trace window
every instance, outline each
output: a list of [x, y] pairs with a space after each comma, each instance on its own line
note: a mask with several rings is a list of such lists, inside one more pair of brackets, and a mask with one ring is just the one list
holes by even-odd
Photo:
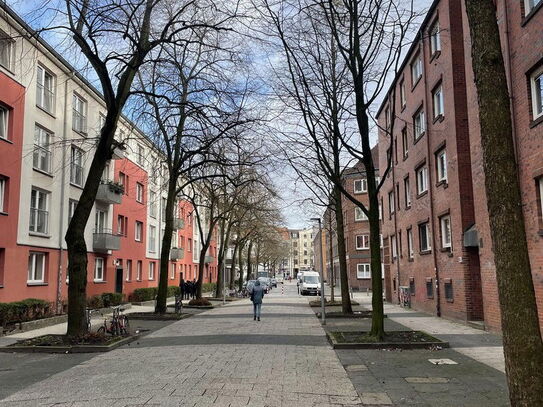
[[188, 242], [187, 242], [188, 244], [187, 251], [190, 252], [192, 251], [192, 239], [190, 238], [188, 238]]
[[446, 249], [450, 249], [451, 247], [451, 223], [450, 216], [448, 215], [446, 216], [442, 216], [440, 219], [441, 238], [441, 242], [442, 248]]
[[95, 228], [94, 232], [97, 233], [106, 233], [108, 223], [107, 220], [107, 211], [98, 209], [96, 209], [95, 216]]
[[137, 157], [136, 159], [138, 164], [143, 165], [144, 163], [144, 147], [138, 144]]
[[157, 209], [156, 194], [154, 191], [150, 191], [149, 194], [149, 209], [150, 215], [152, 218], [156, 218], [157, 216]]
[[444, 282], [444, 286], [445, 298], [447, 302], [453, 302], [454, 298], [452, 281], [449, 280]]
[[414, 132], [414, 138], [416, 142], [418, 140], [424, 135], [425, 131], [425, 119], [424, 110], [421, 108], [415, 115], [413, 118]]
[[12, 38], [7, 34], [0, 30], [0, 65], [9, 70], [11, 70], [12, 66], [12, 62], [14, 51], [14, 42]]
[[411, 68], [412, 84], [413, 88], [415, 86], [422, 75], [422, 62], [421, 58], [420, 53], [418, 53], [413, 60], [411, 64]]
[[433, 298], [433, 288], [432, 279], [430, 278], [431, 279], [427, 279], [426, 284], [426, 288], [427, 298]]
[[404, 192], [405, 208], [407, 209], [411, 207], [411, 198], [410, 185], [409, 176], [405, 178], [404, 179]]
[[427, 172], [427, 168], [425, 165], [420, 167], [416, 170], [417, 186], [417, 194], [419, 195], [427, 191], [428, 187]]
[[369, 235], [365, 234], [366, 235], [357, 235], [355, 241], [356, 239], [356, 249], [359, 250], [365, 250], [369, 249]]
[[543, 0], [524, 0], [525, 10], [525, 16], [527, 16], [534, 8], [540, 4]]
[[416, 292], [415, 287], [415, 283], [414, 278], [410, 278], [409, 285], [409, 291], [411, 295], [415, 295]]
[[175, 279], [176, 273], [176, 264], [174, 263], [172, 264], [171, 273], [171, 277], [169, 277], [173, 280]]
[[7, 210], [7, 205], [5, 201], [7, 187], [6, 189], [7, 182], [6, 178], [0, 176], [0, 213], [5, 213]]
[[139, 221], [136, 221], [135, 224], [135, 240], [141, 243], [142, 239], [143, 223]]
[[37, 106], [50, 113], [54, 113], [55, 89], [55, 79], [54, 75], [43, 67], [38, 64], [37, 71], [37, 93], [36, 100]]
[[365, 179], [354, 180], [354, 193], [363, 193], [367, 192], [367, 180]]
[[400, 83], [400, 101], [402, 109], [406, 106], [406, 100], [405, 87], [405, 83], [403, 79], [402, 80]]
[[127, 260], [126, 265], [126, 281], [131, 281], [132, 277], [132, 260]]
[[9, 110], [5, 107], [1, 105], [0, 106], [0, 138], [3, 139], [8, 140], [8, 132]]
[[70, 199], [69, 201], [68, 214], [68, 224], [69, 224], [75, 212], [76, 207], [78, 203], [78, 201]]
[[402, 140], [403, 156], [404, 160], [408, 155], [409, 148], [408, 143], [408, 138], [407, 129], [405, 126], [402, 130]]
[[365, 263], [361, 264], [357, 264], [357, 279], [369, 279], [371, 278], [371, 274], [370, 265], [369, 263]]
[[28, 265], [28, 274], [27, 283], [44, 283], [45, 277], [46, 253], [38, 252], [30, 252], [29, 256]]
[[434, 119], [436, 119], [444, 115], [444, 108], [443, 93], [442, 86], [440, 83], [434, 90], [432, 95], [433, 105], [433, 111]]
[[389, 213], [389, 218], [390, 216], [390, 215], [394, 214], [395, 210], [395, 204], [394, 191], [390, 191], [388, 195]]
[[531, 83], [532, 100], [533, 120], [543, 117], [543, 67], [540, 67], [535, 73], [531, 75], [530, 83]]
[[536, 179], [536, 191], [538, 208], [538, 212], [540, 223], [540, 228], [541, 230], [541, 225], [543, 222], [543, 177], [540, 177]]
[[361, 208], [357, 207], [355, 209], [355, 221], [364, 221], [368, 219], [366, 215], [362, 210]]
[[30, 220], [29, 228], [30, 232], [39, 233], [45, 234], [48, 233], [48, 220], [49, 192], [34, 188], [32, 188], [31, 195]]
[[443, 149], [436, 154], [437, 177], [438, 182], [447, 182], [447, 163], [446, 150], [444, 149]]
[[430, 223], [426, 222], [419, 225], [419, 233], [420, 251], [423, 252], [427, 252], [431, 250], [430, 235], [429, 224]]
[[432, 56], [438, 52], [441, 51], [440, 30], [439, 21], [436, 21], [430, 28], [429, 32], [430, 36], [430, 52]]
[[[161, 200], [161, 218], [164, 223], [166, 219], [166, 213], [167, 199], [164, 197], [162, 197]], [[176, 201], [174, 201], [174, 218], [178, 217], [176, 215], [178, 207], [178, 202]]]
[[141, 281], [142, 279], [142, 261], [140, 260], [138, 261], [137, 262], [137, 271], [136, 277], [137, 281]]
[[117, 234], [121, 236], [127, 236], [127, 225], [128, 221], [127, 217], [126, 217], [122, 215], [118, 215], [117, 230]]
[[72, 127], [76, 132], [83, 133], [87, 133], [87, 102], [82, 98], [78, 95], [74, 93], [73, 98], [73, 112]]
[[151, 225], [149, 228], [148, 248], [149, 252], [155, 252], [156, 250], [156, 227]]
[[99, 282], [104, 281], [104, 259], [99, 257], [98, 256], [95, 260], [94, 280], [95, 282]]
[[71, 184], [82, 187], [83, 183], [83, 151], [75, 146], [71, 146], [71, 153], [70, 176], [70, 180]]
[[35, 128], [34, 144], [33, 155], [33, 168], [47, 173], [51, 173], [51, 150], [50, 150], [52, 134], [46, 130], [41, 127], [36, 125]]
[[136, 201], [140, 203], [143, 203], [143, 184], [139, 183], [136, 183]]
[[397, 257], [397, 246], [396, 237], [397, 236], [393, 235], [391, 237], [391, 252], [392, 258], [394, 261]]
[[149, 280], [154, 280], [155, 274], [155, 262], [150, 262], [149, 265]]
[[413, 236], [412, 229], [410, 228], [408, 229], [407, 230], [407, 236], [408, 252], [408, 256], [411, 261], [414, 257], [413, 242]]

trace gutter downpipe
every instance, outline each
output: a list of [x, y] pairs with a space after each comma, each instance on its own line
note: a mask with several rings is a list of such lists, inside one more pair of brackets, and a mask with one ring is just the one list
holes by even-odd
[[[395, 89], [392, 92], [392, 98], [389, 97], [389, 106], [390, 118], [386, 118], [386, 122], [390, 120], [390, 143], [391, 158], [390, 156], [392, 173], [392, 189], [394, 204], [393, 222], [394, 226], [395, 248], [393, 248], [396, 254], [395, 264], [396, 262], [396, 274], [397, 282], [396, 287], [398, 304], [401, 304], [401, 292], [400, 287], [401, 283], [400, 268], [400, 263], [399, 240], [397, 222], [397, 215], [400, 205], [396, 205], [399, 201], [399, 197], [396, 196], [396, 183], [395, 170], [397, 153], [396, 148], [398, 143], [394, 143], [394, 131], [393, 124], [396, 121], [392, 119], [392, 115], [395, 114], [395, 106], [396, 94]], [[393, 263], [394, 261], [393, 255], [391, 256]], [[390, 211], [390, 201], [389, 203], [389, 213]]]
[[[434, 210], [433, 191], [433, 184], [432, 179], [433, 171], [431, 170], [432, 166], [432, 155], [430, 145], [429, 114], [428, 95], [427, 69], [425, 65], [423, 67], [425, 116], [427, 156], [428, 180], [428, 195], [430, 211], [430, 220], [432, 240], [432, 254], [434, 266], [435, 278], [436, 300], [436, 315], [441, 318], [441, 305], [440, 292], [439, 271], [437, 265], [437, 250], [435, 228]], [[421, 42], [423, 50], [423, 62], [427, 62], [426, 48], [423, 36], [423, 31], [421, 31]], [[431, 97], [429, 102], [432, 102]]]
[[73, 78], [74, 72], [70, 71], [64, 85], [64, 115], [63, 124], [62, 147], [62, 164], [61, 187], [60, 215], [59, 220], [59, 238], [58, 242], [59, 252], [58, 270], [57, 277], [56, 314], [61, 314], [63, 310], [62, 303], [62, 293], [63, 271], [63, 252], [64, 254], [63, 241], [64, 215], [65, 199], [65, 193], [66, 187], [65, 183], [66, 179], [66, 152], [67, 130], [68, 125], [67, 122], [68, 96], [68, 82]]

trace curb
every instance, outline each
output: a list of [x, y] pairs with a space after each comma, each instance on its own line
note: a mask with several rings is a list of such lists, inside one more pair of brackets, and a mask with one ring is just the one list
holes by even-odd
[[367, 343], [358, 342], [346, 343], [340, 343], [335, 340], [329, 332], [326, 333], [327, 338], [333, 349], [403, 349], [407, 350], [418, 349], [427, 349], [432, 347], [449, 348], [449, 343], [437, 340], [433, 342], [389, 342]]

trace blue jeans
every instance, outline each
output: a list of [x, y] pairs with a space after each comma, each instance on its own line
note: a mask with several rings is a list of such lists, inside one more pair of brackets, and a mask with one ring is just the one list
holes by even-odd
[[255, 317], [260, 318], [261, 310], [262, 303], [253, 303], [254, 309], [254, 315]]

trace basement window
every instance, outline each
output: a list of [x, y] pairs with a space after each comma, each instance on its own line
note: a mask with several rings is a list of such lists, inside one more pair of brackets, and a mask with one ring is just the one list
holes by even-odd
[[428, 299], [432, 299], [434, 296], [433, 287], [433, 283], [431, 278], [430, 278], [426, 280], [426, 291], [427, 297]]

